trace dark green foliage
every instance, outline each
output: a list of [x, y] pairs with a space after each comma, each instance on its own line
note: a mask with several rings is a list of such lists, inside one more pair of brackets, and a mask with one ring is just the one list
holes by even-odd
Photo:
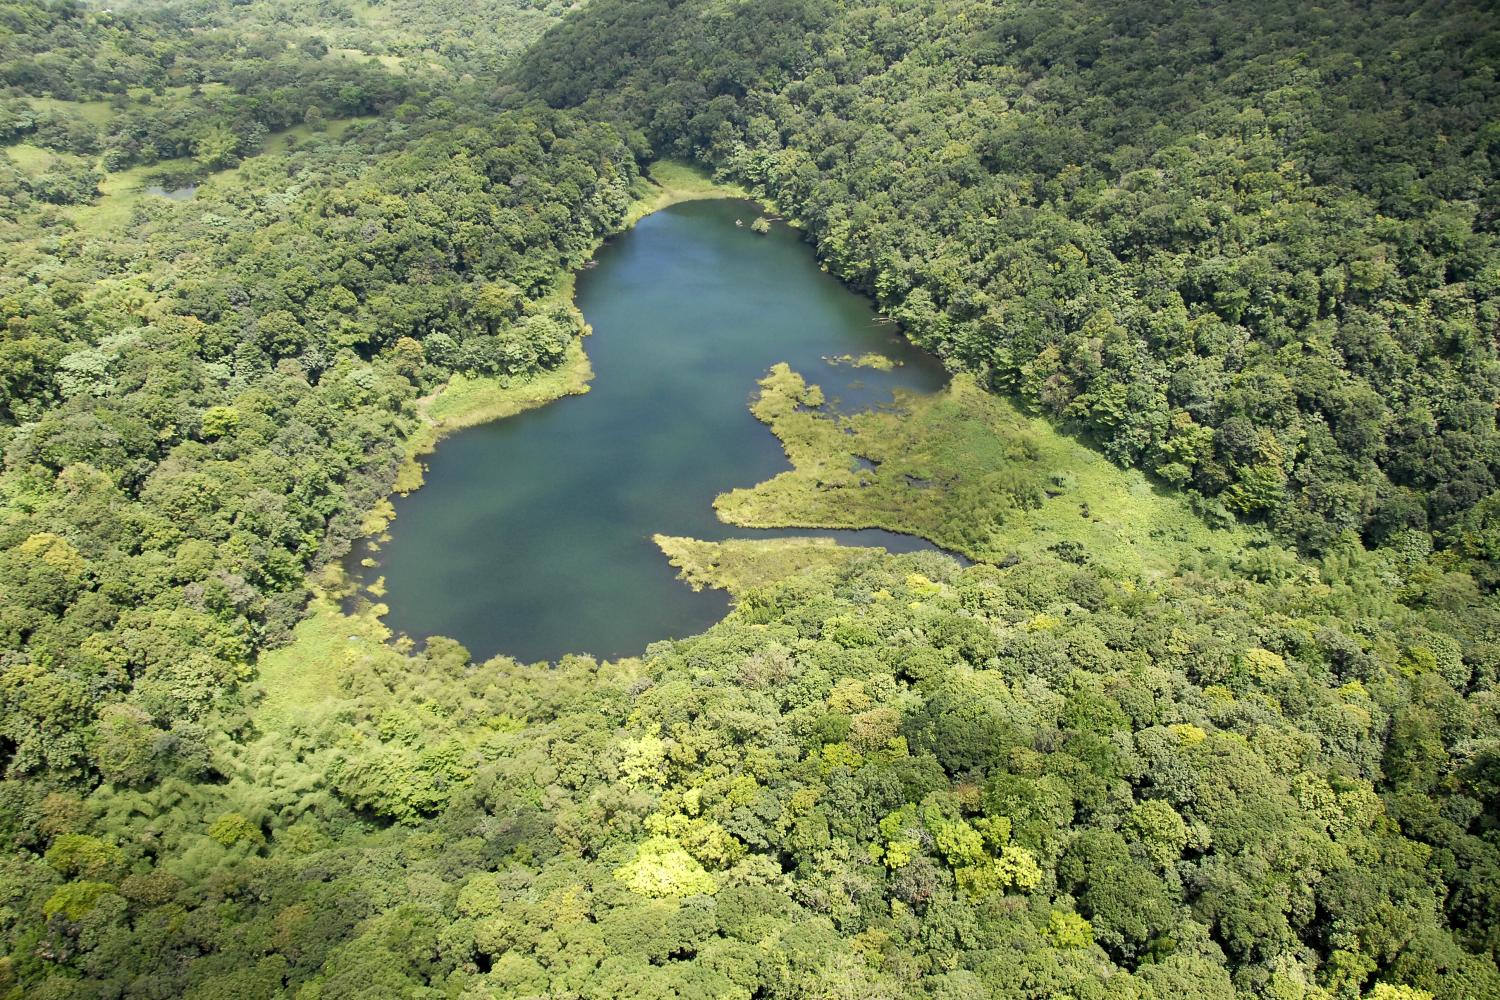
[[872, 294], [915, 340], [1092, 436], [1109, 456], [1215, 499], [1234, 513], [1266, 519], [1312, 550], [1351, 530], [1378, 541], [1403, 528], [1447, 525], [1495, 490], [1500, 454], [1493, 402], [1500, 390], [1495, 344], [1496, 312], [1496, 22], [1482, 6], [1125, 3], [840, 5], [811, 0], [743, 5], [599, 0], [527, 53], [518, 77], [532, 92], [557, 105], [585, 105], [644, 128], [656, 150], [698, 156], [766, 194], [803, 223], [832, 270]]

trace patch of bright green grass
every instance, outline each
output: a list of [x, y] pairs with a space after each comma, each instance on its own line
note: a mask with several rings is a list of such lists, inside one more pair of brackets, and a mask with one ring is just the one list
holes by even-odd
[[545, 404], [563, 396], [585, 393], [594, 373], [580, 341], [575, 340], [569, 347], [565, 361], [556, 368], [542, 372], [526, 381], [506, 383], [496, 378], [456, 375], [428, 408], [428, 414], [437, 426], [446, 431], [502, 419]]
[[653, 162], [648, 168], [647, 176], [638, 183], [634, 201], [628, 212], [624, 225], [627, 229], [646, 216], [680, 202], [718, 198], [750, 198], [750, 193], [740, 185], [719, 183], [703, 168], [685, 161], [664, 159]]
[[330, 48], [328, 53], [329, 57], [342, 61], [361, 62], [367, 62], [372, 59], [376, 61], [385, 69], [394, 73], [404, 73], [404, 57], [388, 54], [373, 54], [357, 48]]
[[143, 188], [158, 174], [171, 171], [192, 169], [194, 162], [185, 158], [160, 162], [147, 166], [138, 166], [106, 174], [100, 185], [100, 197], [92, 203], [75, 207], [69, 212], [75, 224], [81, 232], [92, 235], [121, 230], [129, 225], [136, 207], [146, 195]]
[[542, 372], [526, 381], [506, 381], [493, 377], [469, 377], [456, 373], [443, 388], [423, 402], [424, 426], [410, 438], [407, 460], [398, 474], [394, 487], [395, 492], [405, 494], [419, 487], [424, 479], [420, 458], [434, 449], [442, 436], [455, 430], [509, 417], [566, 396], [587, 393], [593, 376], [592, 367], [580, 340], [575, 340], [569, 347], [564, 360], [557, 368]]
[[257, 683], [264, 693], [257, 706], [256, 721], [261, 730], [280, 731], [299, 718], [311, 717], [342, 697], [337, 684], [340, 671], [389, 638], [389, 631], [379, 621], [380, 606], [355, 615], [344, 614], [333, 600], [319, 593], [310, 603], [308, 616], [295, 627], [290, 644], [262, 654], [257, 661]]
[[[144, 189], [159, 177], [168, 174], [193, 174], [201, 170], [201, 166], [192, 158], [178, 158], [107, 173], [100, 185], [100, 197], [91, 204], [74, 207], [70, 214], [79, 230], [87, 234], [100, 234], [123, 229], [130, 224], [136, 208], [147, 195]], [[277, 155], [285, 153], [296, 143], [304, 143], [323, 137], [337, 140], [354, 125], [374, 120], [373, 115], [328, 121], [319, 131], [305, 124], [271, 135], [258, 155]], [[227, 170], [203, 175], [203, 179], [224, 174]]]
[[781, 538], [714, 542], [657, 534], [652, 539], [678, 571], [682, 580], [697, 591], [706, 587], [725, 590], [737, 597], [754, 588], [820, 569], [839, 569], [861, 560], [884, 558], [887, 554], [883, 549], [840, 545], [831, 538]]
[[227, 83], [216, 81], [196, 84], [187, 84], [164, 87], [159, 95], [151, 87], [135, 86], [128, 88], [128, 95], [132, 103], [143, 104], [148, 102], [159, 103], [167, 99], [192, 100], [202, 96], [214, 96], [227, 94], [232, 90]]
[[[538, 373], [524, 381], [493, 377], [468, 377], [457, 373], [425, 406], [425, 416], [437, 434], [509, 417], [563, 397], [587, 392], [594, 373], [581, 339], [575, 339], [569, 346], [563, 362], [556, 368]], [[583, 325], [582, 316], [573, 302], [575, 276], [569, 274], [560, 278], [549, 293], [529, 304], [527, 310], [533, 313], [547, 313], [561, 308], [573, 311], [579, 324]]]
[[35, 177], [47, 172], [59, 163], [78, 163], [82, 158], [69, 154], [61, 154], [27, 143], [18, 143], [4, 148], [4, 155], [8, 156], [21, 172], [30, 177]]
[[108, 123], [116, 113], [115, 109], [108, 100], [80, 102], [46, 97], [32, 97], [27, 99], [33, 108], [77, 116], [97, 126], [102, 126]]

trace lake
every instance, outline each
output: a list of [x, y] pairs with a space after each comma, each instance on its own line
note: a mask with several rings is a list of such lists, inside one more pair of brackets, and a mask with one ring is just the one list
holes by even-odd
[[[747, 411], [759, 378], [781, 360], [822, 386], [831, 403], [844, 410], [888, 403], [895, 388], [934, 392], [947, 381], [940, 363], [901, 340], [894, 325], [880, 323], [869, 302], [820, 269], [796, 230], [777, 222], [765, 236], [750, 231], [759, 207], [738, 199], [681, 203], [649, 216], [604, 247], [577, 280], [576, 301], [594, 332], [584, 343], [596, 373], [589, 393], [447, 437], [428, 458], [425, 486], [394, 503], [397, 515], [374, 569], [349, 561], [357, 579], [385, 578], [388, 627], [414, 637], [445, 635], [464, 643], [478, 659], [502, 652], [530, 662], [572, 652], [611, 657], [641, 653], [651, 641], [697, 633], [722, 617], [729, 605], [725, 594], [686, 587], [650, 538], [656, 532], [707, 539], [817, 535], [904, 551], [932, 547], [922, 540], [881, 531], [758, 531], [722, 525], [711, 506], [718, 493], [765, 480], [788, 467], [778, 440]], [[888, 372], [825, 359], [881, 352], [900, 364]]]

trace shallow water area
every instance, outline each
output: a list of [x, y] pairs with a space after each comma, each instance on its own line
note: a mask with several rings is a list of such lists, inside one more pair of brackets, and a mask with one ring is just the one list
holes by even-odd
[[[372, 569], [357, 564], [367, 553], [357, 546], [348, 563], [357, 580], [384, 579], [388, 626], [415, 637], [447, 635], [465, 644], [478, 659], [502, 652], [530, 662], [573, 652], [609, 657], [641, 653], [651, 641], [696, 633], [720, 618], [729, 606], [725, 594], [687, 588], [650, 538], [656, 532], [704, 539], [818, 535], [900, 551], [933, 548], [923, 540], [881, 531], [754, 531], [720, 523], [711, 505], [719, 492], [763, 481], [788, 467], [779, 442], [747, 409], [758, 379], [781, 360], [823, 387], [830, 404], [842, 410], [888, 404], [894, 390], [935, 391], [947, 380], [940, 363], [901, 340], [894, 326], [880, 322], [869, 302], [821, 270], [796, 231], [779, 223], [763, 236], [748, 228], [760, 208], [738, 199], [681, 203], [647, 217], [598, 253], [597, 264], [578, 275], [576, 301], [595, 332], [585, 343], [596, 374], [589, 393], [447, 437], [427, 459], [426, 484], [409, 496], [394, 498], [397, 517]], [[847, 363], [873, 351], [898, 363], [886, 370]]]
[[174, 201], [185, 201], [193, 197], [197, 189], [198, 184], [189, 184], [169, 189], [159, 184], [149, 184], [144, 187], [144, 191], [148, 194], [165, 198]]

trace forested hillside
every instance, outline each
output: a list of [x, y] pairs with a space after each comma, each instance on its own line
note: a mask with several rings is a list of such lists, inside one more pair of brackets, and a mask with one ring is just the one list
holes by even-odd
[[[736, 998], [740, 1000], [1415, 1000], [1500, 998], [1500, 554], [1496, 254], [1497, 23], [1482, 3], [1202, 4], [591, 0], [589, 4], [342, 3], [7, 0], [0, 10], [0, 996], [18, 998]], [[736, 609], [711, 630], [616, 662], [476, 660], [453, 640], [393, 640], [373, 608], [345, 613], [338, 562], [352, 539], [384, 527], [386, 494], [417, 485], [413, 457], [440, 433], [435, 413], [508, 414], [577, 388], [587, 368], [568, 275], [627, 222], [676, 195], [642, 179], [655, 157], [694, 157], [795, 215], [824, 260], [960, 373], [946, 392], [850, 419], [835, 415], [801, 373], [777, 367], [750, 404], [792, 461], [787, 474], [718, 498], [735, 524], [885, 527], [924, 536], [977, 561], [782, 541], [657, 540], [688, 584], [729, 589]]]
[[809, 0], [748, 4], [607, 0], [569, 21], [526, 56], [521, 82], [554, 105], [582, 105], [644, 128], [657, 150], [694, 155], [767, 193], [802, 222], [833, 270], [871, 294], [919, 342], [1094, 438], [1105, 452], [1252, 518], [1264, 518], [1312, 550], [1351, 530], [1374, 542], [1407, 527], [1453, 532], [1496, 487], [1500, 448], [1496, 432], [1497, 210], [1500, 27], [1485, 4], [1118, 3], [831, 3]]
[[[755, 576], [736, 615], [700, 638], [656, 646], [642, 661], [473, 664], [457, 644], [435, 641], [418, 657], [371, 643], [368, 622], [319, 619], [296, 647], [337, 665], [337, 683], [317, 697], [276, 694], [296, 669], [279, 656], [265, 669], [270, 698], [251, 714], [222, 716], [238, 739], [218, 739], [166, 779], [121, 775], [85, 801], [66, 791], [11, 803], [9, 836], [26, 850], [5, 863], [13, 932], [9, 971], [36, 996], [291, 996], [874, 997], [1495, 997], [1494, 821], [1494, 699], [1463, 700], [1464, 654], [1437, 630], [1455, 625], [1446, 607], [1407, 611], [1386, 594], [1401, 561], [1340, 559], [1309, 580], [1231, 587], [1178, 582], [1148, 591], [1049, 556], [1007, 570], [857, 550], [827, 567], [772, 548], [770, 560], [708, 545], [678, 556], [704, 580]], [[778, 564], [812, 566], [781, 583]], [[1376, 978], [1428, 991], [1373, 988]]]
[[[306, 603], [305, 575], [344, 544], [389, 485], [415, 423], [413, 400], [455, 371], [519, 378], [561, 362], [579, 322], [564, 303], [543, 300], [559, 270], [577, 265], [623, 214], [635, 164], [613, 131], [566, 115], [497, 113], [368, 64], [344, 65], [277, 36], [263, 41], [261, 58], [235, 33], [188, 34], [172, 13], [114, 16], [65, 5], [13, 6], [5, 66], [17, 128], [5, 153], [9, 237], [0, 285], [7, 325], [0, 368], [4, 440], [0, 634], [6, 647], [4, 757], [8, 776], [66, 782], [155, 776], [202, 752], [202, 719], [249, 675], [256, 650], [282, 636]], [[141, 193], [153, 181], [200, 185], [189, 204]], [[68, 200], [48, 196], [64, 170], [87, 178]], [[131, 755], [156, 740], [161, 765]], [[303, 141], [272, 133], [297, 121]], [[283, 150], [254, 156], [269, 135]], [[164, 161], [154, 176], [128, 165]], [[53, 160], [42, 174], [26, 170], [44, 156]], [[245, 155], [255, 157], [233, 172], [221, 168]]]

